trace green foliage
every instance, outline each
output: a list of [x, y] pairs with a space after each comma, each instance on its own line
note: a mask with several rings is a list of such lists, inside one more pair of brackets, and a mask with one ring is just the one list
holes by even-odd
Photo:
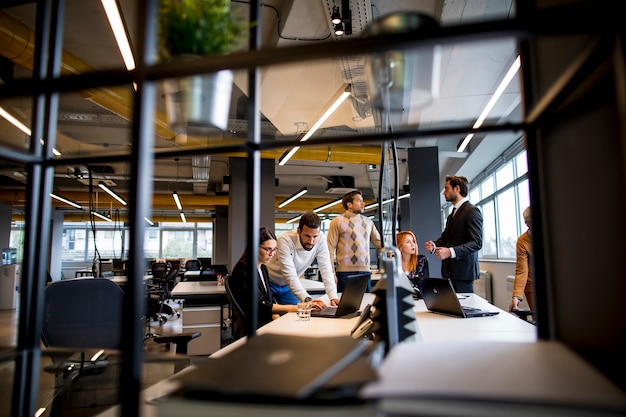
[[228, 0], [161, 0], [159, 14], [159, 56], [164, 61], [180, 55], [206, 55], [225, 54], [240, 48], [245, 38], [246, 30], [249, 26], [241, 22], [239, 18], [231, 12]]

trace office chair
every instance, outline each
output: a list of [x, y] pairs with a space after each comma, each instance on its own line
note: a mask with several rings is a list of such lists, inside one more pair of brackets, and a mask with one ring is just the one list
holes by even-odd
[[230, 287], [230, 274], [227, 274], [224, 278], [224, 283], [227, 296], [229, 303], [231, 306], [231, 326], [233, 339], [236, 340], [248, 335], [249, 334], [246, 315], [240, 305], [235, 298]]
[[124, 293], [116, 283], [108, 279], [76, 278], [52, 282], [46, 287], [44, 295], [44, 320], [41, 338], [44, 345], [50, 348], [70, 348], [79, 350], [78, 354], [51, 355], [53, 362], [46, 370], [75, 382], [82, 376], [102, 373], [108, 365], [106, 350], [117, 350], [121, 349]]
[[171, 292], [176, 284], [179, 270], [177, 267], [171, 267], [164, 278], [154, 278], [151, 280], [154, 287], [152, 287], [153, 294], [157, 295], [159, 307], [158, 315], [161, 316], [166, 315], [171, 316], [175, 314], [180, 318], [180, 313], [175, 311], [171, 306], [167, 304], [167, 301], [171, 299]]
[[188, 271], [195, 271], [200, 270], [202, 266], [200, 261], [195, 259], [190, 259], [186, 261], [185, 266], [185, 270]]
[[162, 279], [166, 277], [169, 270], [169, 266], [167, 263], [163, 262], [154, 262], [151, 266], [151, 270], [153, 278]]

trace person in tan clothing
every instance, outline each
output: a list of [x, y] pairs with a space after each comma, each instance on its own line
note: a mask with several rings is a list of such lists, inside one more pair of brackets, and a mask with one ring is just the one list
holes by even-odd
[[534, 311], [533, 284], [532, 269], [533, 255], [531, 237], [531, 211], [529, 206], [523, 212], [524, 221], [528, 228], [527, 231], [519, 236], [516, 245], [516, 259], [515, 276], [511, 302], [509, 307], [509, 311], [515, 310], [519, 310], [519, 304], [525, 297], [530, 309]]

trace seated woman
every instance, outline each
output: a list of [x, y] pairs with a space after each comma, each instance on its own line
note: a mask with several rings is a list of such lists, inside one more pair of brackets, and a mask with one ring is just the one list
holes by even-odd
[[[253, 308], [257, 309], [258, 327], [262, 326], [282, 314], [289, 312], [297, 312], [297, 305], [284, 305], [276, 304], [270, 291], [268, 273], [265, 263], [269, 262], [277, 251], [276, 235], [268, 227], [261, 227], [259, 235], [259, 242], [257, 272], [253, 277], [248, 277], [248, 264], [247, 256], [249, 248], [246, 248], [234, 267], [229, 280], [229, 285], [233, 296], [241, 306], [246, 317], [250, 318], [252, 315]], [[250, 304], [250, 293], [252, 290], [252, 285], [257, 285], [258, 289], [258, 300], [255, 308]], [[248, 318], [245, 331], [247, 335], [251, 334], [252, 330], [250, 321]]]
[[421, 298], [421, 288], [424, 277], [429, 277], [429, 270], [428, 261], [425, 255], [418, 254], [418, 249], [415, 236], [411, 231], [399, 231], [396, 237], [398, 249], [401, 253], [403, 271], [409, 280], [415, 292], [414, 294], [414, 298]]

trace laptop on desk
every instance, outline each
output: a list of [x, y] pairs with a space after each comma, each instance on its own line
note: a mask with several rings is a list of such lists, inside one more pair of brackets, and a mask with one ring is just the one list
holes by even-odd
[[422, 295], [427, 308], [431, 312], [464, 318], [493, 316], [500, 313], [497, 311], [489, 311], [466, 306], [462, 306], [450, 280], [446, 278], [425, 278], [422, 289]]
[[336, 306], [329, 306], [319, 310], [313, 309], [311, 313], [311, 317], [348, 318], [358, 315], [358, 311], [359, 309], [368, 284], [369, 276], [364, 274], [360, 275], [349, 276], [341, 297], [339, 304]]

